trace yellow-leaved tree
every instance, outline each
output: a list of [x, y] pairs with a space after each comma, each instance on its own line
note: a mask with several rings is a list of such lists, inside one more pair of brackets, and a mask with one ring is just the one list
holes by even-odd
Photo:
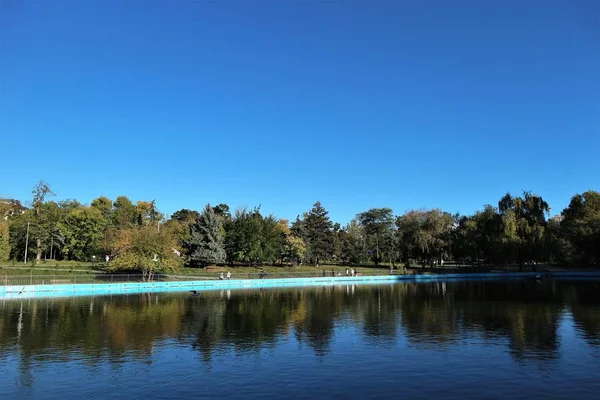
[[110, 272], [130, 272], [141, 273], [145, 281], [152, 279], [155, 273], [168, 273], [177, 271], [182, 266], [182, 259], [172, 250], [176, 245], [176, 238], [170, 230], [164, 229], [159, 229], [155, 226], [145, 226], [117, 230], [110, 236], [110, 248], [113, 258], [108, 264], [106, 270]]

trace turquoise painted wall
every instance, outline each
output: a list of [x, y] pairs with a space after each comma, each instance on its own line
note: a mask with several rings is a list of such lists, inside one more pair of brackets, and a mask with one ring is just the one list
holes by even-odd
[[259, 288], [312, 286], [357, 284], [385, 284], [403, 281], [414, 281], [418, 282], [475, 279], [515, 279], [533, 277], [540, 275], [564, 279], [600, 279], [600, 272], [578, 272], [558, 271], [547, 273], [528, 272], [514, 273], [492, 273], [409, 275], [338, 277], [292, 278], [244, 280], [212, 280], [164, 282], [75, 284], [39, 285], [11, 286], [0, 286], [0, 299], [21, 299], [51, 297], [62, 297], [119, 294], [128, 294], [154, 292], [201, 291], [225, 289], [236, 289]]

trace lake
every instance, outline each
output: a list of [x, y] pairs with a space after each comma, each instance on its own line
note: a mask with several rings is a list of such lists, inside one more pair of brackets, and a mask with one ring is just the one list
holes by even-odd
[[467, 399], [596, 398], [600, 392], [600, 281], [520, 280], [405, 283], [382, 285], [347, 285], [290, 289], [223, 290], [214, 292], [153, 294], [12, 301], [0, 301], [0, 398], [152, 399], [213, 398], [352, 398]]

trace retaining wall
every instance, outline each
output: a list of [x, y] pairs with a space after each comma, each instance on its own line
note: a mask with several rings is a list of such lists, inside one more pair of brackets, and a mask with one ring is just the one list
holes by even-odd
[[479, 280], [496, 279], [511, 279], [534, 278], [538, 276], [565, 279], [600, 279], [600, 272], [593, 271], [585, 272], [554, 271], [541, 273], [535, 272], [489, 273], [408, 275], [365, 276], [351, 277], [325, 277], [264, 279], [179, 281], [159, 282], [113, 283], [81, 284], [63, 284], [12, 286], [0, 286], [0, 299], [18, 299], [101, 295], [146, 293], [150, 292], [205, 291], [210, 290], [285, 287], [362, 284], [384, 284], [407, 281], [425, 282], [430, 281], [443, 281], [473, 279]]

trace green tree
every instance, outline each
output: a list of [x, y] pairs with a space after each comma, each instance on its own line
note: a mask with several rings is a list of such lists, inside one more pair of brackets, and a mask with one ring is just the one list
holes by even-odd
[[48, 183], [42, 180], [40, 180], [34, 187], [32, 191], [33, 199], [32, 203], [34, 207], [38, 204], [40, 204], [44, 202], [47, 196], [55, 196], [50, 187]]
[[261, 231], [261, 261], [272, 263], [281, 258], [285, 241], [285, 232], [282, 231], [282, 226], [279, 220], [274, 215], [269, 215], [262, 218]]
[[228, 222], [231, 221], [232, 216], [231, 215], [229, 206], [226, 204], [222, 203], [213, 207], [215, 213], [219, 218], [221, 222], [221, 234], [224, 238], [226, 234], [225, 227]]
[[56, 213], [54, 212], [58, 207], [55, 202], [51, 205], [47, 205], [45, 201], [48, 196], [55, 196], [50, 187], [46, 182], [40, 180], [34, 187], [32, 191], [33, 198], [32, 203], [33, 209], [33, 213], [31, 216], [31, 231], [30, 229], [31, 238], [35, 240], [36, 246], [36, 261], [41, 261], [43, 250], [44, 252], [43, 242], [51, 237], [53, 230], [53, 226], [56, 221]]
[[118, 229], [125, 229], [130, 228], [134, 226], [139, 225], [139, 211], [129, 198], [125, 196], [118, 196], [113, 205], [113, 214], [112, 212], [113, 221], [112, 225]]
[[272, 263], [281, 256], [283, 243], [281, 232], [277, 219], [271, 215], [263, 217], [258, 207], [251, 210], [243, 209], [237, 210], [233, 218], [226, 222], [226, 233], [225, 246], [228, 259], [230, 263], [239, 262], [252, 265], [267, 262]]
[[7, 199], [0, 199], [0, 263], [9, 260], [11, 253], [10, 223], [12, 218], [21, 214], [26, 210], [19, 201]]
[[289, 262], [294, 266], [296, 265], [304, 259], [306, 252], [306, 245], [302, 239], [290, 234], [285, 237], [285, 241], [283, 249], [283, 259]]
[[340, 249], [339, 260], [344, 264], [359, 264], [366, 260], [366, 236], [362, 228], [354, 218], [353, 220], [342, 229], [337, 232], [340, 245]]
[[585, 265], [588, 266], [600, 263], [600, 193], [595, 191], [587, 191], [582, 194], [578, 194], [573, 196], [567, 208], [564, 209], [562, 213], [563, 219], [560, 223], [560, 231], [563, 237], [562, 250], [565, 261], [571, 264]]
[[[25, 211], [25, 212], [11, 216], [8, 220], [9, 224], [9, 235], [10, 257], [11, 259], [20, 261], [24, 259], [24, 255], [25, 251], [28, 220], [29, 222], [34, 211], [30, 210]], [[32, 252], [34, 247], [32, 245], [33, 241], [29, 241], [28, 246], [29, 247], [28, 252]]]
[[151, 201], [138, 201], [135, 207], [137, 215], [137, 225], [141, 226], [144, 225], [151, 225], [157, 227], [159, 230], [159, 225], [163, 218], [162, 212], [161, 214], [156, 207], [155, 199]]
[[360, 224], [363, 228], [367, 238], [374, 248], [373, 257], [374, 257], [375, 265], [378, 265], [381, 259], [380, 254], [380, 243], [385, 236], [386, 242], [389, 251], [391, 254], [394, 242], [391, 238], [394, 222], [393, 211], [389, 208], [374, 208], [357, 215], [357, 218]]
[[104, 196], [100, 196], [92, 201], [90, 205], [91, 207], [96, 209], [100, 211], [100, 212], [107, 224], [111, 221], [112, 217], [113, 207], [113, 201], [108, 198]]
[[333, 246], [332, 223], [328, 215], [328, 211], [317, 201], [309, 212], [305, 214], [303, 221], [297, 221], [296, 225], [294, 229], [302, 234], [301, 238], [305, 241], [307, 248], [306, 257], [317, 267], [321, 260], [329, 259], [333, 254]]
[[182, 209], [177, 211], [171, 215], [171, 219], [187, 223], [192, 223], [196, 221], [200, 216], [200, 214], [197, 210]]
[[1, 216], [5, 213], [0, 213], [0, 262], [4, 262], [8, 260], [10, 255], [11, 250], [10, 245], [9, 228], [9, 224], [8, 220]]
[[21, 207], [17, 209], [11, 206], [11, 210], [3, 217], [8, 218], [9, 224], [9, 240], [12, 258], [21, 260], [24, 255], [27, 243], [27, 248], [28, 254], [35, 254], [38, 261], [41, 260], [43, 254], [46, 249], [46, 244], [51, 243], [52, 229], [59, 217], [59, 206], [53, 202], [48, 203], [45, 201], [48, 196], [54, 195], [47, 183], [43, 181], [39, 181], [34, 187], [32, 191], [32, 206], [29, 210]]
[[89, 260], [94, 255], [100, 254], [101, 241], [104, 235], [104, 230], [106, 226], [106, 221], [100, 210], [95, 207], [84, 207], [71, 210], [62, 221], [58, 223], [58, 228], [64, 240], [64, 251], [68, 253], [70, 259], [74, 260], [83, 261]]
[[62, 200], [58, 202], [58, 207], [66, 213], [74, 209], [82, 208], [83, 206], [79, 201], [72, 199], [68, 199], [66, 200]]
[[200, 216], [199, 212], [195, 210], [181, 209], [172, 214], [169, 220], [165, 221], [164, 228], [170, 230], [177, 239], [177, 251], [182, 251], [189, 260], [189, 255], [187, 252], [186, 244], [191, 236], [190, 226], [195, 223]]
[[464, 263], [465, 260], [470, 258], [473, 259], [477, 258], [475, 242], [475, 236], [477, 231], [477, 227], [475, 219], [473, 216], [457, 216], [456, 221], [456, 225], [452, 232], [452, 255], [455, 261], [460, 264]]
[[483, 209], [470, 216], [457, 217], [455, 226], [452, 233], [452, 253], [457, 261], [462, 262], [468, 261], [473, 262], [483, 261], [494, 264], [505, 263], [512, 259], [517, 239], [514, 220], [512, 212], [501, 216], [497, 209], [490, 205], [485, 205]]
[[224, 245], [224, 239], [222, 235], [222, 224], [220, 219], [214, 211], [213, 207], [207, 204], [204, 209], [195, 222], [190, 225], [190, 235], [185, 244], [185, 246], [191, 262], [200, 264], [204, 266], [213, 263], [221, 263], [225, 261], [226, 255]]
[[41, 225], [36, 226], [42, 234], [42, 249], [45, 259], [55, 259], [61, 257], [61, 251], [64, 246], [64, 239], [59, 230], [58, 226], [70, 209], [71, 210], [78, 206], [82, 206], [78, 202], [70, 201], [60, 202], [58, 203], [50, 201], [43, 204], [40, 209], [41, 213]]
[[498, 206], [499, 212], [504, 218], [505, 223], [512, 224], [507, 232], [515, 238], [510, 240], [516, 247], [515, 251], [517, 259], [521, 265], [526, 261], [534, 260], [538, 260], [543, 257], [545, 241], [545, 229], [547, 225], [546, 216], [550, 211], [549, 205], [544, 201], [542, 197], [528, 192], [524, 192], [522, 197], [513, 197], [508, 193], [499, 201]]
[[545, 232], [544, 251], [544, 259], [554, 263], [565, 260], [564, 245], [564, 240], [561, 236], [561, 225], [559, 219], [549, 219], [546, 228]]
[[386, 260], [390, 263], [390, 267], [394, 268], [396, 262], [400, 257], [400, 248], [399, 237], [396, 231], [393, 226], [390, 230], [385, 231], [381, 236], [379, 240], [379, 246], [382, 250]]
[[297, 216], [295, 221], [291, 223], [291, 233], [298, 237], [302, 237], [303, 238], [307, 236], [305, 220], [307, 213], [304, 213], [302, 218], [299, 217], [301, 216]]
[[437, 209], [431, 210], [413, 210], [397, 218], [396, 223], [398, 230], [398, 238], [405, 263], [408, 263], [410, 259], [420, 260], [423, 265], [432, 265], [434, 261], [446, 256], [450, 250], [450, 244], [451, 234], [454, 224], [454, 219], [452, 215]]
[[226, 234], [225, 245], [227, 257], [230, 263], [239, 262], [249, 264], [253, 264], [261, 261], [262, 257], [261, 248], [261, 240], [262, 218], [259, 208], [255, 208], [251, 210], [243, 209], [236, 210], [234, 217], [226, 223]]
[[229, 206], [226, 204], [222, 203], [213, 207], [215, 213], [220, 216], [225, 220], [227, 220], [231, 219], [231, 215]]
[[485, 205], [483, 210], [476, 213], [473, 218], [475, 223], [475, 230], [473, 239], [476, 247], [476, 251], [472, 258], [474, 262], [482, 260], [495, 264], [502, 261], [503, 256], [510, 258], [511, 251], [514, 241], [519, 239], [513, 233], [510, 222], [510, 215], [503, 216], [499, 214], [497, 209], [490, 205]]

